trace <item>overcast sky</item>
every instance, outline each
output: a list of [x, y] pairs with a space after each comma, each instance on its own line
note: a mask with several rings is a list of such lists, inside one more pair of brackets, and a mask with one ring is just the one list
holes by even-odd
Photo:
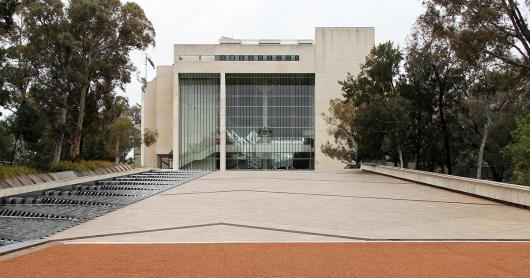
[[[173, 43], [216, 43], [221, 36], [226, 36], [247, 39], [314, 39], [314, 27], [356, 26], [365, 27], [375, 27], [377, 43], [391, 40], [403, 46], [412, 25], [416, 19], [422, 12], [421, 0], [258, 0], [191, 0], [185, 1], [163, 0], [130, 0], [139, 4], [144, 10], [147, 16], [152, 22], [156, 31], [156, 48], [147, 51], [157, 65], [168, 65], [173, 63]], [[134, 77], [134, 82], [127, 87], [125, 94], [130, 100], [131, 105], [141, 101], [139, 84]], [[134, 64], [144, 73], [144, 64], [143, 53], [133, 53]], [[154, 70], [148, 69], [148, 81], [154, 77]]]

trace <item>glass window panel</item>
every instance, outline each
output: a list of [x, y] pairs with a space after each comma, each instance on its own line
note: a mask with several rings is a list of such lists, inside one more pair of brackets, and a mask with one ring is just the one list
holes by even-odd
[[314, 114], [314, 74], [226, 74], [227, 103], [227, 143], [227, 169], [238, 170], [304, 169], [309, 170], [314, 168]]

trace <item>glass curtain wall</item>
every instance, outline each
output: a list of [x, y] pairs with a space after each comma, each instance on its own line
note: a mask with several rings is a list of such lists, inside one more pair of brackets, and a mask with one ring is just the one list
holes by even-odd
[[277, 170], [281, 169], [290, 170], [314, 170], [314, 74], [226, 74], [227, 103], [227, 169], [236, 170]]
[[180, 154], [179, 161], [181, 169], [212, 170], [218, 170], [220, 166], [219, 159], [220, 109], [220, 74], [179, 74], [180, 104], [180, 123], [179, 142]]

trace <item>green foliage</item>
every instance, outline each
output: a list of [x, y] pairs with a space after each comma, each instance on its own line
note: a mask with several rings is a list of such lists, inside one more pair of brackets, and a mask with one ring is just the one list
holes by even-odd
[[376, 46], [372, 49], [361, 66], [361, 71], [356, 78], [349, 74], [346, 80], [338, 83], [342, 85], [343, 96], [347, 99], [354, 101], [357, 105], [371, 100], [376, 96], [382, 98], [386, 98], [396, 94], [396, 82], [399, 82], [399, 75], [401, 62], [403, 58], [401, 51], [390, 42], [387, 42]]
[[144, 131], [143, 138], [143, 143], [148, 147], [154, 144], [155, 144], [158, 139], [158, 131], [154, 131], [146, 128]]
[[23, 176], [36, 174], [40, 173], [36, 170], [28, 167], [16, 166], [8, 166], [0, 165], [0, 180], [13, 178], [19, 176]]
[[117, 164], [134, 146], [139, 145], [139, 136], [134, 127], [130, 118], [120, 117], [113, 122], [107, 127], [106, 134], [106, 144], [107, 152], [114, 156]]
[[517, 128], [512, 134], [515, 142], [507, 148], [511, 151], [514, 167], [512, 181], [514, 183], [530, 186], [530, 113], [525, 117], [517, 120]]
[[399, 48], [395, 47], [390, 41], [374, 47], [362, 65], [360, 73], [355, 77], [349, 74], [346, 80], [340, 82], [346, 100], [343, 104], [340, 100], [331, 101], [330, 116], [324, 118], [331, 127], [329, 131], [330, 135], [334, 136], [337, 142], [335, 147], [329, 142], [322, 147], [322, 151], [331, 157], [339, 159], [344, 162], [348, 157], [363, 160], [381, 160], [391, 156], [396, 163], [399, 159], [401, 163], [407, 127], [410, 121], [405, 110], [408, 105], [407, 99], [401, 97], [401, 92], [405, 87], [404, 79], [400, 72], [403, 56]]
[[18, 108], [16, 115], [13, 129], [15, 136], [20, 136], [26, 142], [32, 144], [36, 143], [43, 138], [47, 131], [48, 127], [48, 123], [44, 115], [41, 111], [37, 109], [27, 101], [22, 101]]
[[335, 138], [335, 143], [327, 142], [325, 145], [321, 146], [321, 151], [330, 158], [336, 159], [347, 165], [348, 168], [352, 168], [357, 166], [357, 153], [358, 149], [353, 129], [353, 125], [355, 113], [353, 103], [349, 101], [343, 101], [338, 99], [330, 101], [329, 115], [322, 115], [328, 124], [328, 133]]
[[357, 77], [348, 74], [347, 79], [341, 82], [344, 99], [338, 99], [331, 102], [329, 112], [324, 118], [328, 124], [328, 132], [336, 141], [321, 145], [322, 152], [330, 157], [341, 161], [349, 167], [363, 161], [386, 161], [406, 167], [413, 163], [415, 169], [449, 173], [474, 177], [481, 175], [476, 165], [487, 165], [491, 171], [490, 178], [500, 181], [506, 181], [511, 174], [512, 156], [505, 148], [512, 140], [510, 134], [515, 126], [514, 118], [528, 110], [529, 79], [512, 69], [485, 62], [479, 66], [471, 66], [460, 60], [449, 47], [450, 43], [446, 38], [433, 36], [437, 27], [430, 25], [428, 21], [420, 21], [416, 27], [417, 32], [411, 38], [404, 54], [390, 43], [375, 46], [366, 58]]
[[57, 163], [50, 166], [49, 169], [50, 172], [75, 171], [80, 172], [114, 167], [117, 164], [107, 161], [81, 161], [77, 162], [65, 161], [61, 161]]
[[133, 124], [137, 125], [141, 125], [141, 106], [138, 104], [137, 104], [129, 108], [128, 111], [128, 112]]
[[480, 65], [482, 58], [492, 59], [509, 66], [521, 69], [527, 72], [530, 68], [530, 34], [527, 16], [530, 5], [530, 1], [494, 0], [466, 1], [428, 0], [423, 2], [427, 10], [421, 19], [434, 26], [436, 31], [433, 35], [437, 37], [444, 37], [451, 40], [450, 46], [461, 60], [474, 65]]
[[16, 10], [16, 8], [19, 4], [19, 0], [3, 0], [0, 4], [0, 32], [4, 32], [9, 30], [13, 24], [13, 16]]
[[0, 161], [9, 162], [11, 162], [12, 157], [12, 153], [15, 139], [11, 132], [10, 131], [10, 127], [7, 121], [5, 120], [0, 120]]

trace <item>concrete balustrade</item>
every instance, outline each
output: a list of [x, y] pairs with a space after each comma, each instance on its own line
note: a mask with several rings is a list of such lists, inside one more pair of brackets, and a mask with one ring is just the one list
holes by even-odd
[[465, 193], [522, 206], [530, 207], [530, 187], [504, 183], [468, 178], [408, 169], [404, 169], [395, 167], [367, 163], [363, 163], [361, 167], [363, 171], [375, 173], [429, 185]]

